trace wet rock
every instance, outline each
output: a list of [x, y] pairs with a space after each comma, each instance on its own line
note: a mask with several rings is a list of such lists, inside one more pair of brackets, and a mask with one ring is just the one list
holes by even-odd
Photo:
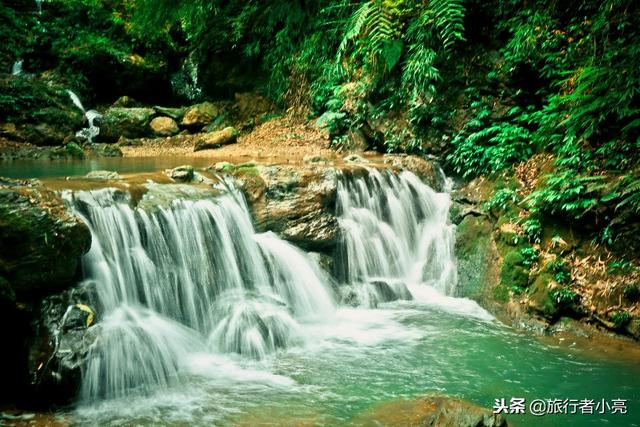
[[505, 427], [509, 425], [502, 416], [494, 414], [491, 409], [481, 407], [461, 399], [445, 396], [434, 395], [414, 400], [399, 400], [382, 403], [374, 406], [370, 409], [356, 417], [350, 424], [354, 426], [364, 426], [381, 425], [389, 427], [420, 426], [457, 427]]
[[413, 173], [435, 190], [438, 191], [443, 191], [445, 176], [437, 164], [433, 160], [429, 160], [413, 155], [392, 155], [386, 154], [384, 158], [385, 163], [391, 165], [391, 167], [401, 170], [407, 170]]
[[190, 182], [194, 177], [194, 168], [189, 165], [183, 165], [170, 170], [166, 171], [167, 175], [173, 180], [179, 182]]
[[303, 161], [308, 164], [310, 164], [327, 165], [331, 163], [329, 159], [323, 156], [319, 155], [308, 155], [303, 158]]
[[401, 283], [389, 283], [385, 281], [378, 280], [369, 282], [369, 284], [375, 291], [379, 299], [379, 302], [389, 302], [399, 300], [412, 300], [413, 298], [405, 284]]
[[114, 171], [110, 171], [102, 170], [100, 171], [92, 171], [86, 174], [84, 178], [95, 180], [121, 180], [120, 175]]
[[14, 182], [6, 181], [0, 184], [0, 268], [0, 276], [4, 277], [10, 284], [17, 297], [22, 297], [33, 294], [47, 294], [66, 287], [76, 274], [80, 256], [88, 251], [91, 243], [91, 237], [88, 227], [78, 219], [68, 214], [61, 199], [53, 192], [37, 185], [18, 185]]
[[208, 133], [205, 134], [195, 142], [194, 151], [198, 151], [208, 149], [213, 149], [218, 148], [224, 145], [232, 144], [237, 142], [238, 132], [234, 127], [228, 127], [220, 131]]
[[236, 167], [235, 165], [229, 162], [219, 162], [214, 165], [214, 169], [216, 172], [229, 173], [235, 171]]
[[366, 159], [360, 156], [355, 154], [350, 154], [352, 155], [347, 156], [343, 159], [346, 163], [357, 164], [366, 164], [370, 162]]
[[181, 124], [187, 127], [200, 127], [208, 125], [214, 118], [218, 116], [219, 112], [218, 108], [213, 104], [209, 102], [202, 102], [204, 103], [197, 104], [190, 107], [185, 111]]
[[156, 117], [150, 122], [150, 126], [156, 136], [169, 136], [177, 134], [179, 132], [179, 128], [175, 120], [169, 117]]
[[28, 366], [31, 384], [36, 395], [43, 401], [60, 404], [68, 403], [76, 398], [81, 383], [81, 371], [85, 363], [92, 345], [96, 342], [101, 328], [97, 323], [100, 319], [101, 311], [96, 293], [95, 282], [85, 282], [77, 287], [56, 295], [45, 298], [37, 307], [34, 324], [34, 334], [30, 346]]
[[150, 129], [149, 125], [153, 117], [156, 113], [154, 109], [150, 108], [132, 108], [110, 107], [103, 115], [98, 124], [100, 131], [97, 139], [104, 142], [116, 142], [122, 135], [126, 138], [139, 138], [150, 135]]
[[339, 234], [339, 226], [334, 212], [337, 183], [336, 169], [319, 167], [266, 166], [240, 165], [233, 172], [250, 205], [258, 231], [272, 231], [307, 250], [326, 252], [334, 247]]

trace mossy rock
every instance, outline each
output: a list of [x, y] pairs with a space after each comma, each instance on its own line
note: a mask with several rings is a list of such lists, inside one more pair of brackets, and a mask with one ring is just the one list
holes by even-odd
[[529, 309], [547, 318], [553, 318], [558, 315], [559, 309], [551, 297], [549, 286], [553, 281], [553, 276], [547, 273], [541, 273], [535, 279], [529, 289], [528, 295], [529, 297]]
[[71, 142], [66, 144], [65, 149], [68, 155], [69, 155], [74, 158], [78, 159], [82, 159], [86, 156], [82, 148], [76, 143]]
[[73, 280], [79, 265], [79, 257], [90, 249], [91, 237], [88, 227], [76, 218], [67, 214], [61, 199], [50, 191], [40, 187], [12, 187], [0, 186], [0, 262], [0, 273], [11, 285], [17, 297], [36, 294], [40, 295], [54, 292], [68, 286]]
[[524, 265], [524, 258], [519, 251], [512, 251], [505, 255], [500, 275], [501, 284], [511, 290], [521, 290], [528, 287], [529, 279], [529, 270]]

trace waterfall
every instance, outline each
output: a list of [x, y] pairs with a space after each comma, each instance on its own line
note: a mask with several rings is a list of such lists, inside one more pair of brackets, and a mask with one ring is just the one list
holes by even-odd
[[163, 386], [177, 380], [190, 354], [202, 352], [235, 353], [258, 359], [301, 340], [300, 325], [305, 322], [317, 321], [331, 315], [335, 308], [327, 277], [309, 256], [271, 233], [255, 234], [245, 201], [235, 191], [215, 197], [197, 200], [175, 200], [167, 206], [157, 205], [147, 210], [132, 206], [131, 196], [114, 188], [64, 194], [66, 199], [76, 213], [89, 225], [92, 235], [92, 247], [82, 260], [85, 282], [96, 282], [100, 311], [104, 314], [97, 344], [93, 346], [83, 377], [82, 396], [87, 399], [120, 397], [137, 390], [144, 392], [155, 386]]
[[14, 76], [18, 76], [22, 74], [23, 72], [23, 65], [24, 61], [22, 59], [18, 59], [12, 66], [12, 75]]
[[67, 90], [67, 92], [75, 106], [76, 106], [82, 111], [83, 115], [87, 121], [88, 127], [80, 130], [76, 133], [76, 137], [83, 139], [91, 143], [95, 137], [99, 135], [100, 129], [94, 124], [95, 120], [100, 118], [103, 116], [95, 110], [91, 110], [87, 111], [84, 107], [78, 96], [73, 92], [71, 90]]
[[446, 295], [452, 295], [455, 289], [457, 275], [454, 255], [455, 227], [447, 220], [451, 197], [446, 193], [438, 193], [420, 181], [418, 177], [407, 171], [397, 174], [370, 169], [366, 175], [343, 173], [338, 185], [337, 204], [340, 225], [343, 231], [335, 261], [337, 277], [344, 283], [354, 285], [360, 303], [374, 307], [377, 302], [411, 298], [406, 285], [419, 284], [429, 285]]

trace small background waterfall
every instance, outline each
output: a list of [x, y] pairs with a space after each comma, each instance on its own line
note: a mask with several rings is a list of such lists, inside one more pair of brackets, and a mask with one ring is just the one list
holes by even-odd
[[[124, 397], [132, 393], [147, 393], [158, 387], [166, 387], [182, 379], [197, 355], [236, 355], [242, 360], [262, 360], [281, 349], [303, 345], [318, 335], [312, 331], [320, 325], [334, 333], [359, 322], [360, 311], [348, 312], [346, 317], [337, 316], [332, 280], [310, 256], [270, 232], [256, 234], [244, 198], [232, 187], [227, 193], [195, 200], [181, 199], [160, 203], [145, 195], [135, 208], [128, 194], [116, 189], [104, 189], [66, 194], [67, 201], [90, 227], [93, 239], [91, 251], [83, 258], [84, 286], [95, 286], [98, 298], [97, 309], [103, 315], [96, 344], [92, 348], [84, 374], [82, 396], [87, 401]], [[441, 294], [450, 294], [455, 286], [456, 275], [453, 254], [454, 228], [448, 221], [449, 196], [435, 192], [410, 173], [393, 174], [370, 169], [357, 176], [347, 173], [340, 176], [337, 191], [337, 207], [343, 236], [334, 259], [340, 291], [353, 294], [348, 304], [372, 308], [383, 302], [413, 298], [416, 287], [435, 289]], [[384, 334], [378, 325], [373, 328], [376, 335]]]
[[100, 129], [99, 127], [95, 125], [95, 120], [101, 118], [102, 116], [98, 111], [94, 110], [85, 110], [83, 105], [79, 98], [75, 93], [70, 90], [66, 90], [75, 106], [79, 108], [82, 112], [87, 122], [88, 126], [87, 128], [84, 128], [76, 132], [76, 137], [80, 138], [87, 141], [91, 143], [95, 137], [99, 135]]
[[338, 185], [337, 207], [343, 234], [335, 260], [336, 274], [341, 281], [354, 287], [358, 302], [371, 306], [394, 299], [409, 299], [412, 295], [406, 286], [419, 284], [431, 286], [444, 295], [454, 295], [457, 276], [454, 254], [455, 228], [448, 220], [450, 198], [447, 193], [438, 193], [420, 181], [418, 177], [408, 171], [397, 174], [370, 169], [366, 175], [344, 174]]

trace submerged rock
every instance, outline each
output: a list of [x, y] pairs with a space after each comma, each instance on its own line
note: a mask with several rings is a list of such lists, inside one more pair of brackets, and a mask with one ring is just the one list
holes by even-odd
[[176, 134], [179, 132], [179, 128], [175, 120], [169, 117], [156, 117], [150, 122], [150, 126], [156, 136], [171, 136]]
[[234, 127], [228, 127], [219, 131], [207, 133], [205, 134], [195, 142], [194, 151], [198, 151], [208, 149], [214, 149], [226, 145], [236, 143], [239, 133]]
[[121, 178], [119, 174], [117, 172], [113, 171], [108, 171], [102, 170], [100, 171], [92, 171], [86, 174], [84, 178], [95, 180], [120, 180]]
[[390, 427], [423, 426], [456, 427], [505, 427], [509, 425], [502, 416], [494, 414], [491, 409], [481, 407], [467, 401], [458, 398], [434, 395], [414, 400], [399, 400], [380, 403], [353, 419], [350, 425], [357, 426], [367, 426], [380, 425]]
[[359, 164], [365, 164], [369, 163], [369, 161], [361, 156], [354, 154], [350, 154], [352, 155], [347, 156], [343, 159], [346, 163]]

